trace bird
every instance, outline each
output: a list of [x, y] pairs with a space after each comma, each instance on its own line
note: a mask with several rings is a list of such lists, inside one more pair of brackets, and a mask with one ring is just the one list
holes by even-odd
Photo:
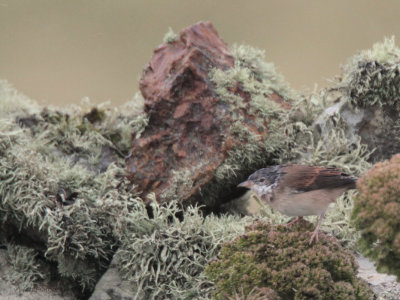
[[318, 236], [319, 228], [329, 205], [345, 192], [356, 187], [357, 178], [352, 177], [342, 172], [338, 168], [305, 165], [297, 164], [290, 164], [286, 165], [277, 165], [260, 169], [249, 176], [247, 180], [237, 185], [252, 190], [261, 201], [267, 203], [274, 209], [288, 216], [293, 216], [298, 217], [294, 220], [285, 225], [293, 224], [301, 220], [303, 216], [318, 215], [319, 219], [315, 229], [312, 234], [309, 244], [311, 245], [313, 241], [318, 242]]

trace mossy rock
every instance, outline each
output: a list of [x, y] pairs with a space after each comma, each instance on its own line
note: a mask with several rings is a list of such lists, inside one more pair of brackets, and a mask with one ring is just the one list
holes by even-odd
[[382, 107], [388, 107], [392, 110], [400, 111], [398, 99], [400, 94], [400, 88], [399, 84], [400, 78], [400, 50], [395, 43], [394, 37], [389, 39], [387, 38], [382, 42], [374, 44], [371, 49], [362, 51], [350, 59], [348, 63], [344, 68], [344, 74], [340, 86], [345, 92], [350, 102], [357, 107], [367, 107], [371, 106]]
[[400, 221], [399, 217], [400, 213], [400, 154], [396, 154], [392, 159], [377, 163], [358, 181], [357, 186], [359, 192], [355, 199], [355, 205], [353, 215], [356, 227], [362, 232], [359, 245], [364, 254], [374, 259], [377, 263], [378, 271], [388, 272], [396, 275], [399, 281], [400, 275]]
[[266, 287], [273, 289], [281, 299], [373, 299], [373, 294], [367, 284], [357, 277], [357, 265], [354, 258], [349, 251], [343, 248], [335, 238], [321, 233], [319, 242], [309, 246], [309, 240], [313, 227], [310, 223], [303, 221], [291, 227], [281, 225], [274, 227], [267, 223], [258, 222], [246, 228], [246, 233], [232, 242], [226, 244], [222, 247], [219, 259], [209, 264], [206, 268], [206, 275], [216, 284], [216, 290], [214, 294], [214, 299], [226, 299], [241, 290], [246, 295], [252, 291], [255, 287], [259, 288]]

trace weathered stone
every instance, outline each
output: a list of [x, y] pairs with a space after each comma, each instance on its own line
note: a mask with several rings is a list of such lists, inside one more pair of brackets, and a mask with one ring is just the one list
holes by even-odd
[[[399, 131], [397, 112], [389, 107], [380, 107], [377, 105], [369, 107], [362, 107], [354, 108], [345, 98], [343, 100], [326, 109], [313, 124], [320, 134], [322, 138], [327, 135], [329, 131], [335, 127], [342, 128], [350, 140], [356, 143], [359, 136], [363, 144], [367, 145], [369, 150], [374, 151], [368, 160], [375, 162], [391, 158], [395, 154], [400, 152], [400, 140], [396, 137]], [[337, 117], [340, 116], [339, 125]]]
[[374, 264], [374, 263], [367, 258], [360, 255], [356, 255], [356, 260], [359, 266], [358, 273], [358, 277], [362, 278], [368, 283], [378, 299], [391, 300], [400, 299], [400, 284], [396, 280], [396, 276], [383, 273], [378, 273]]
[[[149, 118], [149, 123], [139, 139], [134, 140], [132, 154], [127, 160], [129, 178], [146, 194], [154, 192], [158, 200], [162, 201], [175, 197], [183, 201], [192, 197], [212, 180], [218, 167], [228, 158], [230, 150], [239, 144], [248, 142], [233, 133], [230, 126], [240, 118], [243, 128], [263, 141], [268, 134], [268, 125], [266, 119], [257, 117], [257, 112], [249, 112], [251, 94], [238, 85], [230, 87], [230, 92], [241, 98], [241, 106], [221, 100], [214, 89], [216, 85], [209, 79], [209, 74], [212, 69], [226, 70], [234, 66], [234, 59], [225, 43], [221, 40], [210, 22], [200, 22], [183, 30], [177, 40], [162, 45], [156, 49], [150, 62], [144, 71], [140, 84], [140, 89], [145, 99], [145, 111]], [[266, 101], [271, 101], [285, 108], [290, 106], [277, 94], [264, 95]]]
[[96, 285], [96, 286], [89, 300], [115, 300], [119, 299], [130, 300], [134, 300], [145, 299], [145, 297], [140, 296], [139, 293], [132, 290], [132, 285], [128, 280], [123, 280], [118, 267], [118, 259], [115, 255], [107, 271], [103, 275]]
[[375, 43], [371, 49], [362, 51], [353, 56], [342, 69], [343, 73], [333, 88], [326, 91], [327, 100], [332, 97], [340, 102], [325, 110], [317, 122], [317, 128], [321, 129], [321, 134], [324, 138], [324, 133], [333, 126], [344, 131], [351, 138], [361, 138], [361, 143], [367, 145], [368, 149], [374, 151], [369, 159], [371, 163], [391, 158], [395, 154], [400, 152], [400, 123], [399, 119], [400, 111], [400, 50], [395, 44], [394, 37], [386, 39], [381, 43]]

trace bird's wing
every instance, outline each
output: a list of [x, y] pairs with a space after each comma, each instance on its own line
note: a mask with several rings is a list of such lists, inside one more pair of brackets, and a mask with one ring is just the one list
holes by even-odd
[[343, 187], [347, 186], [351, 187], [355, 187], [356, 179], [353, 178], [343, 173], [339, 170], [334, 168], [330, 168], [311, 166], [295, 165], [285, 167], [283, 178], [283, 183], [287, 186], [296, 190], [301, 191], [309, 191], [321, 189], [329, 189]]

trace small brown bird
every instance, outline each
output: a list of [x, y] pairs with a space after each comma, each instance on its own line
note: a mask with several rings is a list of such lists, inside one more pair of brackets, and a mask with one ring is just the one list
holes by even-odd
[[294, 165], [280, 165], [261, 169], [250, 175], [248, 179], [237, 186], [251, 189], [264, 202], [268, 203], [271, 207], [288, 216], [296, 216], [298, 217], [287, 225], [292, 224], [300, 220], [303, 216], [316, 215], [320, 216], [316, 227], [310, 239], [310, 245], [314, 240], [318, 242], [318, 233], [321, 222], [330, 203], [334, 202], [340, 195], [350, 189], [354, 189], [357, 179], [351, 177], [334, 168], [300, 165], [292, 164]]

